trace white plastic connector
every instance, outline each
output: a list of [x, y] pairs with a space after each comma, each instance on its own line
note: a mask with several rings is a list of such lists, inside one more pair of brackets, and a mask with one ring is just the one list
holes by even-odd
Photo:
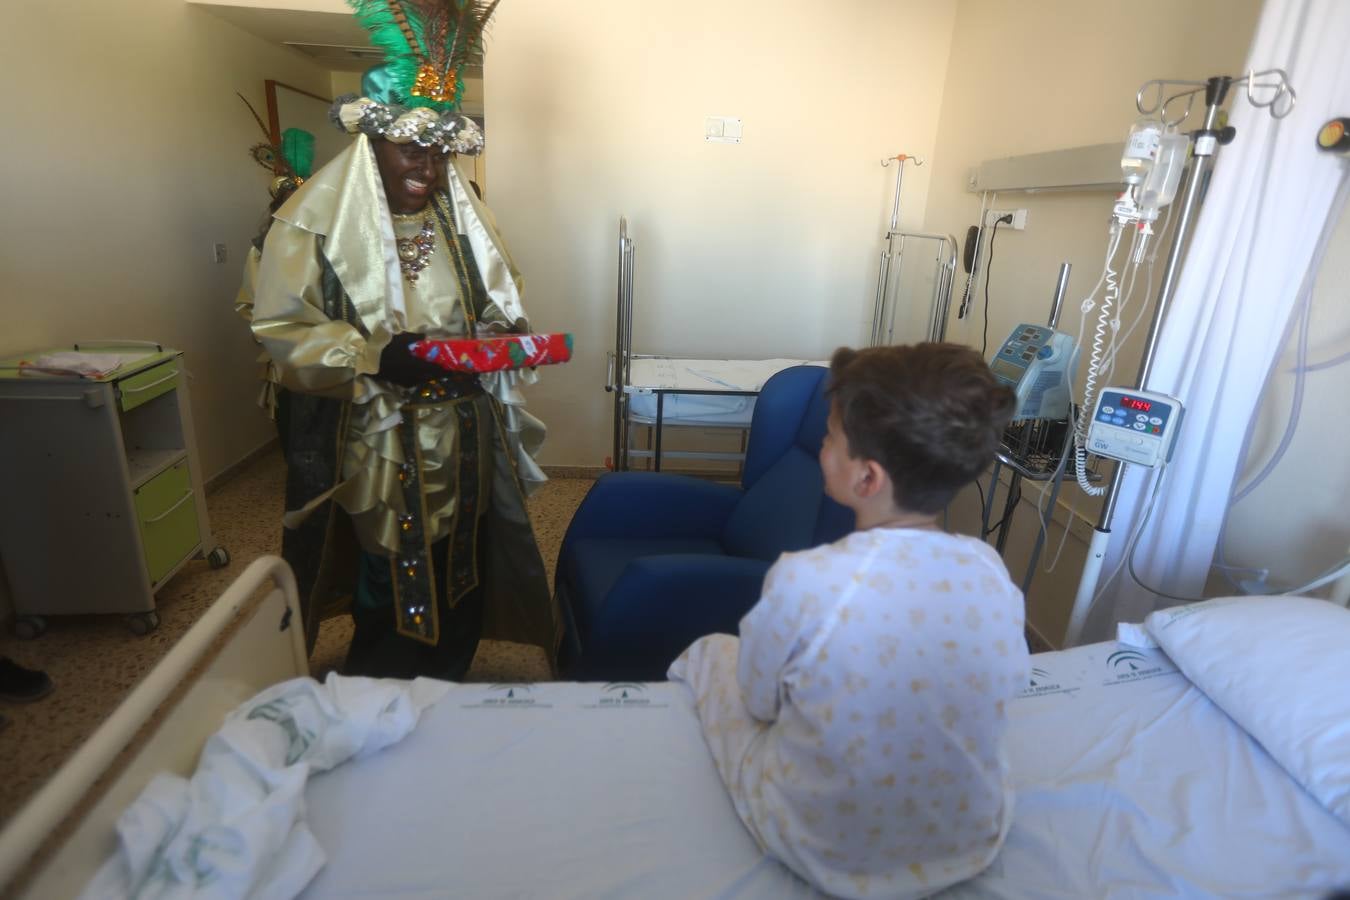
[[991, 227], [1000, 219], [1009, 215], [1013, 216], [1010, 224], [1006, 222], [1002, 224], [1001, 228], [1011, 228], [1018, 231], [1025, 230], [1028, 218], [1028, 210], [1023, 208], [1012, 210], [1005, 209], [999, 210], [990, 210], [986, 211], [985, 223], [986, 227]]

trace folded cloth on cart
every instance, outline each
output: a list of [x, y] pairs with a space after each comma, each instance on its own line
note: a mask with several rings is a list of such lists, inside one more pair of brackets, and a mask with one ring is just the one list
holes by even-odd
[[768, 379], [784, 369], [800, 365], [829, 365], [820, 361], [781, 358], [757, 360], [684, 359], [661, 357], [635, 357], [632, 361], [626, 392], [630, 394], [629, 408], [631, 417], [638, 421], [655, 421], [658, 410], [657, 391], [666, 395], [659, 408], [663, 421], [669, 424], [703, 424], [748, 427], [753, 412], [755, 397]]
[[110, 375], [125, 363], [144, 357], [147, 353], [126, 354], [65, 351], [40, 355], [34, 361], [24, 360], [20, 363], [21, 375], [78, 375], [82, 377], [97, 379]]
[[423, 678], [411, 682], [343, 677], [332, 673], [323, 685], [311, 678], [294, 679], [268, 688], [230, 713], [221, 729], [208, 739], [191, 780], [165, 774], [157, 775], [117, 822], [118, 847], [86, 888], [83, 898], [162, 897], [295, 897], [327, 861], [305, 821], [304, 787], [310, 774], [328, 770], [352, 758], [369, 756], [401, 740], [416, 727], [422, 711], [442, 698], [452, 685]]
[[515, 334], [438, 340], [434, 339], [419, 341], [410, 345], [410, 352], [420, 359], [434, 363], [449, 371], [476, 373], [507, 370], [563, 363], [571, 360], [573, 341], [571, 333], [554, 333], [550, 334]]

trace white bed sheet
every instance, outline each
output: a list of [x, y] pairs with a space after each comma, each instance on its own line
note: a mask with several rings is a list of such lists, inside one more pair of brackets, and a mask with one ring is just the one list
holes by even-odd
[[[307, 791], [311, 828], [331, 859], [305, 896], [763, 898], [819, 896], [780, 866], [761, 857], [722, 790], [683, 688], [675, 685], [539, 684], [458, 687], [424, 715], [417, 733], [383, 754], [313, 778]], [[1010, 706], [1010, 752], [1019, 797], [1006, 849], [984, 875], [947, 893], [960, 898], [1227, 896], [1231, 897], [1321, 897], [1331, 885], [1350, 885], [1350, 831], [1313, 800], [1157, 651], [1136, 651], [1110, 643], [1033, 656], [1033, 685]]]
[[[635, 421], [647, 424], [654, 423], [657, 412], [657, 396], [653, 390], [684, 391], [746, 391], [758, 393], [769, 378], [783, 369], [799, 365], [829, 365], [825, 362], [797, 359], [734, 360], [639, 357], [632, 360], [628, 392], [630, 417]], [[755, 401], [754, 396], [674, 393], [665, 395], [662, 411], [663, 422], [672, 425], [707, 424], [749, 428]]]
[[310, 826], [330, 859], [303, 897], [628, 898], [766, 897], [799, 898], [820, 896], [778, 864], [761, 856], [722, 788], [683, 688], [676, 685], [539, 684], [459, 687], [425, 713], [413, 737], [376, 758], [359, 761], [313, 779], [307, 792]]
[[[1160, 650], [1138, 650], [1111, 642], [1032, 656], [1032, 684], [1010, 707], [1010, 755], [1017, 797], [1014, 822], [1003, 851], [984, 875], [950, 892], [960, 898], [1221, 897], [1228, 898], [1325, 897], [1333, 886], [1350, 886], [1350, 830], [1310, 796], [1252, 739], [1184, 677]], [[1235, 665], [1243, 652], [1234, 647]]]

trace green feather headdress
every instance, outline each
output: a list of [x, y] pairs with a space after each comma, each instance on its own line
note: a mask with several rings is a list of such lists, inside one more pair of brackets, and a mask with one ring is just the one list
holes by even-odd
[[468, 66], [482, 64], [484, 31], [500, 0], [348, 0], [360, 24], [370, 32], [372, 44], [384, 53], [384, 66], [391, 88], [398, 96], [387, 99], [411, 108], [424, 107], [442, 111], [458, 108], [463, 96], [463, 70]]
[[367, 72], [362, 81], [363, 96], [347, 95], [336, 100], [330, 116], [338, 127], [350, 133], [361, 132], [400, 143], [414, 142], [422, 146], [436, 146], [447, 152], [470, 154], [482, 151], [482, 132], [473, 121], [455, 114], [464, 97], [463, 73], [466, 67], [482, 64], [484, 31], [500, 0], [349, 0], [361, 25], [370, 32], [372, 44], [384, 53], [384, 63]]

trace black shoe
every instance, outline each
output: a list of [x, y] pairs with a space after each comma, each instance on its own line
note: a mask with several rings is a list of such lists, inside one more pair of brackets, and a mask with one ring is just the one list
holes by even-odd
[[22, 667], [7, 657], [0, 657], [0, 699], [16, 702], [31, 702], [42, 698], [53, 691], [53, 683], [46, 673]]

